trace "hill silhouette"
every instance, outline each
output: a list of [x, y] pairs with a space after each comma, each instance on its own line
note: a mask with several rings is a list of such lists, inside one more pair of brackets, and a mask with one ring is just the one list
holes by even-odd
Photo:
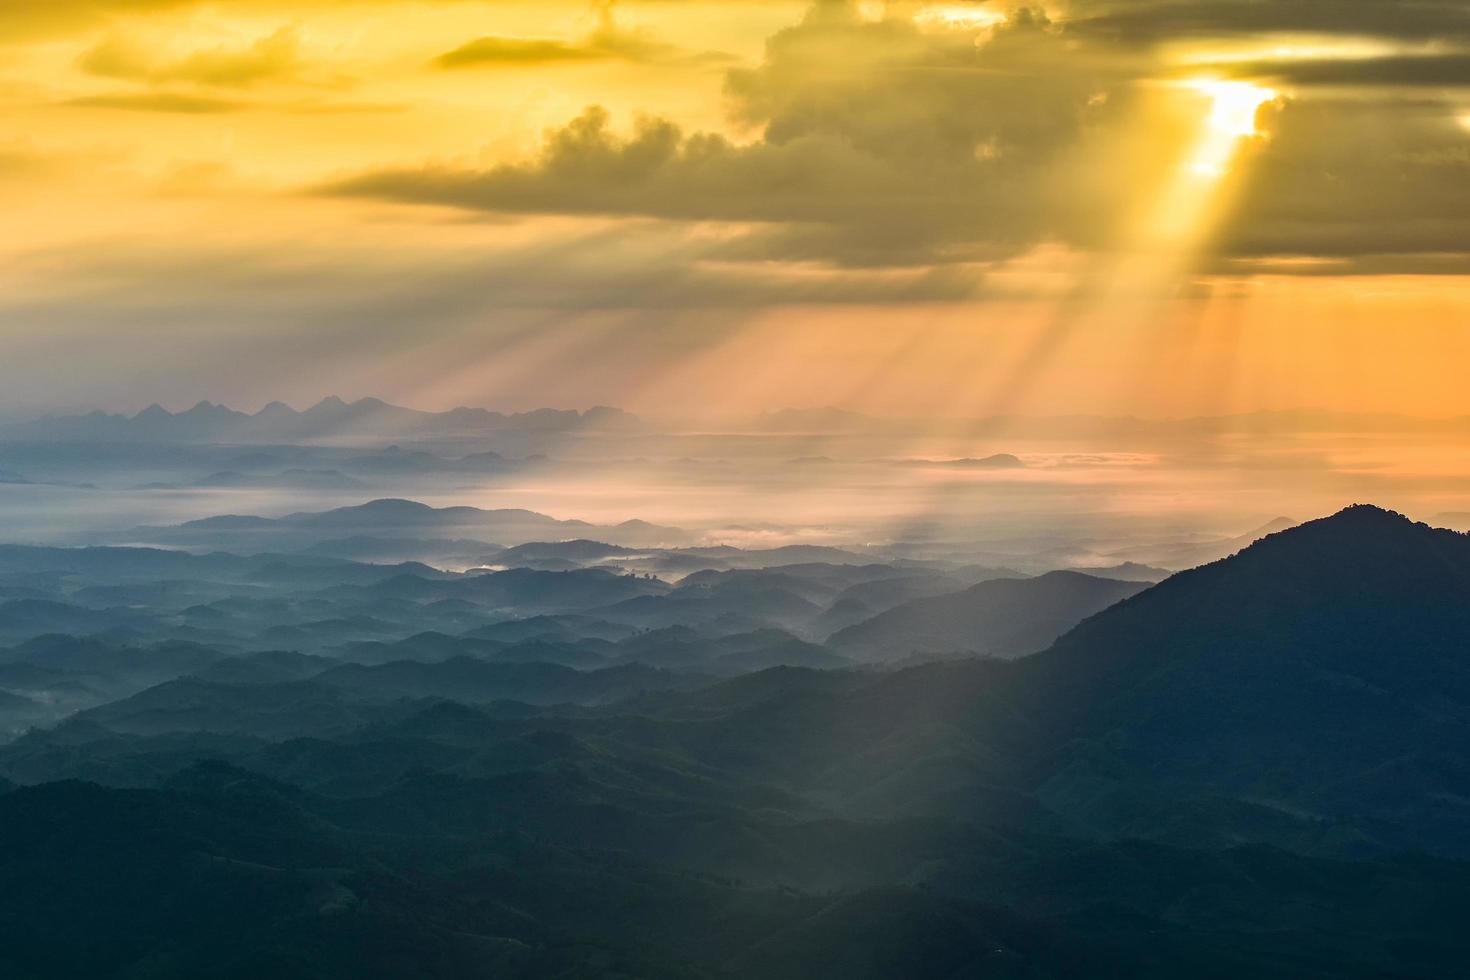
[[1045, 714], [1071, 764], [1049, 789], [1061, 795], [1097, 778], [1099, 766], [1116, 770], [1106, 784], [1136, 773], [1157, 784], [1231, 796], [1325, 819], [1351, 817], [1401, 846], [1449, 846], [1470, 825], [1470, 665], [1470, 536], [1428, 527], [1374, 506], [1353, 506], [1336, 515], [1269, 536], [1230, 559], [1179, 574], [1078, 626], [1048, 651], [1017, 666], [1016, 696], [1033, 711]]
[[[195, 676], [157, 684], [0, 747], [1, 974], [23, 977], [597, 977], [950, 978], [1410, 978], [1446, 980], [1464, 975], [1470, 894], [1470, 539], [1368, 506], [1266, 536], [1233, 556], [1149, 586], [1066, 574], [991, 583], [895, 606], [914, 631], [945, 625], [914, 602], [972, 611], [997, 594], [993, 623], [1027, 591], [1120, 589], [1128, 596], [1084, 618], [1040, 654], [947, 660], [903, 669], [807, 668], [842, 664], [823, 647], [772, 629], [714, 635], [683, 625], [639, 632], [586, 613], [557, 614], [353, 647], [365, 662], [276, 653], [227, 657], [203, 647], [129, 649], [63, 638], [32, 642], [0, 659], [12, 684], [39, 685], [62, 667], [95, 672], [117, 660], [192, 663]], [[688, 587], [622, 600], [640, 608], [758, 600], [777, 584], [801, 602], [883, 582], [881, 569], [837, 566], [698, 576]], [[438, 593], [457, 580], [401, 575], [332, 587], [392, 610], [461, 603]], [[618, 575], [521, 571], [469, 580], [473, 588], [508, 600], [550, 575], [597, 588]], [[726, 680], [673, 672], [684, 666], [739, 674]], [[590, 669], [552, 661], [581, 656]]]
[[909, 654], [971, 653], [999, 657], [1017, 657], [1043, 649], [1080, 621], [1144, 589], [1146, 584], [1103, 579], [1076, 572], [1061, 571], [1030, 579], [1000, 579], [984, 582], [958, 593], [917, 598], [834, 634], [828, 642], [842, 653], [867, 659], [900, 659]]

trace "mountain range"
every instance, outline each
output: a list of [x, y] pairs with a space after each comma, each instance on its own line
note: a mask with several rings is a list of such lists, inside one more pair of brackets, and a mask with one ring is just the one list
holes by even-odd
[[637, 418], [616, 408], [596, 407], [584, 411], [541, 409], [527, 413], [507, 414], [480, 408], [458, 408], [444, 412], [426, 412], [390, 404], [372, 397], [348, 402], [331, 395], [302, 412], [275, 401], [251, 415], [205, 400], [181, 412], [171, 412], [155, 404], [132, 416], [95, 411], [84, 415], [47, 417], [38, 420], [0, 426], [0, 440], [23, 441], [106, 442], [253, 443], [268, 444], [380, 442], [385, 440], [419, 438], [465, 438], [503, 432], [549, 433], [587, 431], [635, 431], [642, 426]]
[[[955, 629], [1000, 630], [1008, 607], [1063, 635], [1031, 656], [949, 659], [912, 666], [851, 669], [822, 647], [770, 629], [715, 637], [689, 627], [619, 631], [600, 616], [623, 605], [712, 602], [752, 608], [774, 589], [815, 609], [854, 588], [863, 596], [913, 571], [860, 565], [701, 573], [596, 611], [494, 624], [458, 639], [424, 636], [376, 648], [357, 664], [322, 655], [210, 652], [198, 646], [131, 653], [186, 672], [0, 746], [1, 969], [16, 977], [446, 977], [830, 978], [946, 980], [964, 975], [1051, 980], [1226, 978], [1447, 980], [1464, 975], [1470, 863], [1470, 538], [1369, 506], [1268, 534], [1235, 555], [1147, 586], [1069, 574], [965, 583], [943, 596], [911, 595], [875, 617], [895, 637]], [[116, 647], [51, 639], [0, 660], [18, 679], [46, 669], [105, 670]], [[585, 657], [587, 666], [501, 661], [518, 644]], [[1090, 602], [1067, 629], [1049, 604], [1076, 591]], [[426, 573], [415, 588], [466, 587]], [[378, 589], [395, 578], [364, 579], [346, 590]], [[989, 637], [974, 634], [960, 648], [985, 650]], [[608, 556], [583, 542], [565, 553]]]
[[245, 515], [221, 515], [170, 526], [136, 528], [119, 535], [123, 539], [177, 547], [205, 548], [247, 553], [321, 547], [324, 542], [368, 536], [379, 540], [424, 537], [493, 541], [486, 551], [492, 555], [501, 546], [570, 538], [583, 538], [593, 532], [610, 543], [630, 546], [665, 547], [692, 544], [693, 537], [683, 530], [635, 520], [604, 526], [577, 520], [562, 520], [525, 509], [483, 509], [467, 506], [437, 508], [416, 501], [386, 498], [351, 506], [313, 512], [300, 512], [274, 518]]

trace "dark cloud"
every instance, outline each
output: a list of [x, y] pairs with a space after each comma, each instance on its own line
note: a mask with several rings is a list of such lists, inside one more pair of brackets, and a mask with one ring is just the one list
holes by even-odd
[[447, 52], [435, 59], [435, 64], [443, 68], [456, 68], [603, 60], [612, 56], [609, 52], [582, 44], [555, 40], [492, 36], [484, 36]]
[[1186, 38], [1212, 38], [1280, 33], [1346, 35], [1415, 40], [1470, 38], [1470, 5], [1463, 0], [1073, 0], [1065, 6], [1068, 29], [1072, 34], [1096, 36], [1123, 42], [1155, 42]]
[[593, 4], [598, 14], [598, 27], [584, 38], [575, 41], [490, 35], [473, 40], [436, 58], [433, 64], [446, 69], [479, 68], [617, 60], [645, 64], [666, 64], [713, 63], [732, 60], [729, 56], [714, 52], [693, 55], [660, 40], [649, 31], [624, 29], [616, 23], [613, 0], [601, 0]]
[[1224, 236], [1223, 250], [1231, 255], [1383, 256], [1412, 256], [1422, 253], [1463, 253], [1470, 249], [1465, 230], [1470, 224], [1470, 136], [1456, 118], [1454, 106], [1437, 100], [1341, 99], [1299, 99], [1268, 109], [1265, 123], [1273, 135], [1252, 162], [1252, 178]]
[[1238, 77], [1270, 80], [1295, 86], [1350, 86], [1470, 88], [1470, 53], [1453, 53], [1344, 58], [1259, 60], [1231, 63], [1225, 73]]
[[58, 35], [91, 28], [117, 15], [153, 13], [194, 6], [199, 0], [40, 0], [34, 3], [23, 0], [9, 0], [0, 4], [0, 43], [25, 41], [32, 38]]
[[[772, 37], [760, 66], [728, 72], [726, 90], [732, 117], [755, 135], [744, 142], [684, 131], [669, 121], [645, 118], [627, 138], [614, 133], [606, 113], [595, 108], [553, 134], [536, 160], [479, 170], [439, 166], [371, 172], [327, 188], [328, 192], [501, 212], [636, 216], [686, 222], [723, 222], [742, 229], [719, 244], [717, 256], [730, 261], [808, 260], [869, 267], [990, 262], [1050, 241], [1092, 250], [1118, 246], [1117, 231], [1181, 161], [1144, 150], [1143, 139], [1188, 144], [1189, 134], [1136, 129], [1146, 85], [1176, 70], [1089, 32], [1100, 18], [1153, 12], [1165, 21], [1219, 31], [1259, 29], [1279, 3], [1187, 3], [1075, 4], [1071, 12], [1084, 20], [1055, 23], [1025, 7], [977, 42], [973, 31], [926, 31], [902, 17], [868, 21], [848, 2], [816, 3], [801, 23]], [[1260, 118], [1268, 137], [1247, 147], [1237, 201], [1210, 243], [1220, 256], [1259, 257], [1458, 254], [1468, 250], [1463, 231], [1470, 219], [1470, 136], [1457, 117], [1465, 112], [1445, 96], [1405, 102], [1393, 89], [1453, 86], [1467, 67], [1461, 55], [1445, 52], [1430, 56], [1256, 64], [1258, 72], [1302, 87]], [[1421, 2], [1406, 13], [1454, 32], [1466, 6]], [[1381, 15], [1357, 0], [1344, 0], [1338, 24], [1368, 25]], [[1288, 28], [1307, 16], [1326, 18], [1326, 6], [1309, 1], [1269, 22]]]
[[1045, 195], [1056, 152], [1075, 143], [1089, 117], [1109, 110], [1095, 99], [1103, 80], [1041, 16], [1023, 12], [979, 49], [970, 35], [925, 35], [907, 20], [864, 21], [847, 4], [821, 4], [801, 24], [772, 38], [762, 67], [729, 73], [727, 86], [733, 112], [742, 123], [762, 128], [762, 138], [742, 145], [711, 134], [689, 134], [666, 120], [643, 119], [627, 139], [613, 133], [606, 112], [595, 108], [551, 135], [538, 160], [476, 172], [436, 166], [368, 174], [328, 188], [339, 193], [512, 212], [631, 215], [690, 221], [709, 220], [766, 225], [730, 247], [731, 257], [822, 257], [864, 265], [987, 258], [1024, 248], [1049, 232]]

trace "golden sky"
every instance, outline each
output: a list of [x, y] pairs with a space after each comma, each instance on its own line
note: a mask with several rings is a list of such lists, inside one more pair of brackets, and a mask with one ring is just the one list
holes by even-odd
[[1069, 0], [1065, 3], [493, 0], [40, 0], [0, 5], [0, 411], [186, 406], [204, 397], [251, 409], [270, 400], [375, 395], [424, 407], [618, 404], [652, 414], [710, 416], [829, 404], [887, 414], [1197, 415], [1302, 408], [1443, 415], [1470, 413], [1470, 4], [1460, 0]]

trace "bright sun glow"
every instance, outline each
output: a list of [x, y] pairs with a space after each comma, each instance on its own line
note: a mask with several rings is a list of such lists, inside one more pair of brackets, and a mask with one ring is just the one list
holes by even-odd
[[1194, 136], [1180, 147], [1179, 168], [1171, 179], [1160, 186], [1139, 227], [1138, 237], [1129, 251], [1148, 257], [1122, 275], [1130, 284], [1154, 284], [1170, 282], [1180, 263], [1197, 248], [1216, 224], [1233, 185], [1228, 180], [1244, 142], [1258, 136], [1257, 116], [1260, 108], [1278, 95], [1270, 88], [1242, 81], [1201, 78], [1176, 83], [1189, 100], [1187, 106], [1178, 106], [1193, 115]]
[[1197, 80], [1189, 83], [1190, 87], [1211, 99], [1214, 105], [1208, 123], [1212, 129], [1224, 134], [1240, 138], [1257, 135], [1256, 118], [1260, 107], [1275, 98], [1277, 94], [1274, 90], [1243, 81]]
[[1211, 102], [1210, 113], [1204, 124], [1206, 131], [1189, 161], [1188, 169], [1198, 177], [1217, 180], [1226, 174], [1242, 140], [1258, 135], [1257, 118], [1261, 106], [1278, 97], [1274, 90], [1247, 82], [1200, 79], [1186, 83], [1190, 89], [1208, 98]]

